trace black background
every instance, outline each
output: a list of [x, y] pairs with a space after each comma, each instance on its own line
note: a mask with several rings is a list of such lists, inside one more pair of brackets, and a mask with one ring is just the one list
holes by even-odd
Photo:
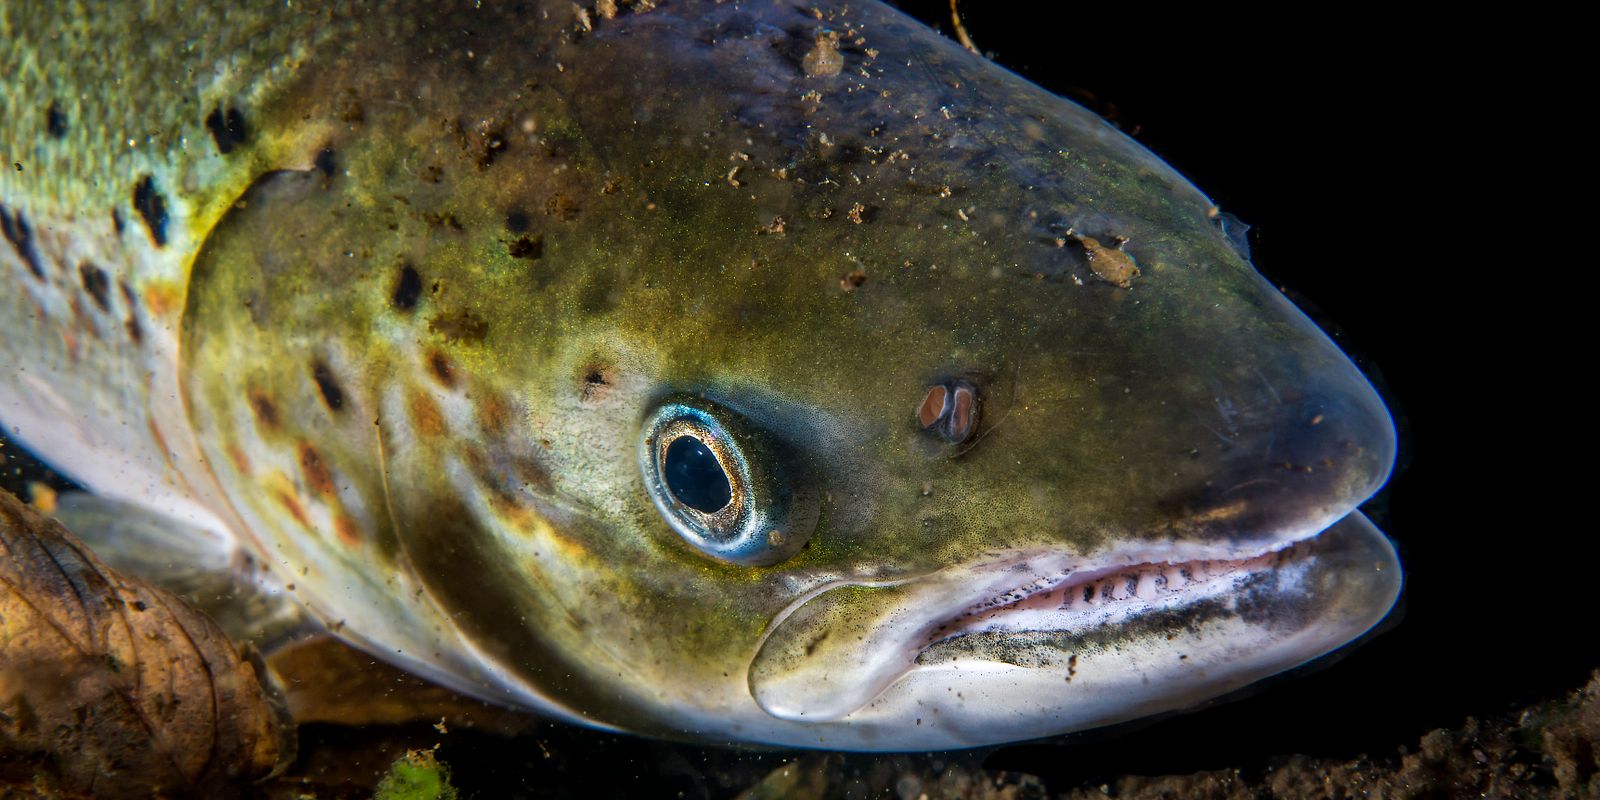
[[[1039, 774], [1057, 788], [1124, 772], [1155, 774], [1236, 767], [1251, 770], [1290, 752], [1333, 757], [1391, 754], [1436, 726], [1459, 726], [1467, 716], [1493, 717], [1577, 687], [1600, 662], [1593, 621], [1592, 525], [1573, 518], [1588, 504], [1574, 489], [1587, 469], [1567, 461], [1587, 434], [1581, 394], [1563, 377], [1585, 358], [1586, 339], [1563, 343], [1537, 334], [1566, 285], [1545, 261], [1551, 241], [1507, 222], [1506, 208], [1526, 201], [1511, 182], [1525, 148], [1498, 134], [1526, 125], [1517, 94], [1489, 87], [1483, 66], [1494, 51], [1451, 46], [1442, 32], [1400, 23], [1379, 11], [1323, 13], [1301, 6], [1295, 18], [1249, 17], [1232, 8], [1202, 9], [1180, 18], [1146, 9], [1073, 3], [1023, 13], [1015, 3], [964, 4], [963, 19], [977, 45], [1006, 67], [1100, 112], [1178, 168], [1222, 207], [1250, 224], [1255, 264], [1351, 352], [1391, 404], [1403, 441], [1396, 476], [1366, 510], [1397, 542], [1408, 575], [1405, 597], [1387, 629], [1332, 664], [1271, 685], [1245, 699], [1131, 728], [997, 750], [987, 765]], [[948, 4], [900, 2], [899, 6], [949, 33]], [[1551, 349], [1576, 352], [1560, 371], [1539, 363]], [[0, 483], [17, 485], [11, 466]]]

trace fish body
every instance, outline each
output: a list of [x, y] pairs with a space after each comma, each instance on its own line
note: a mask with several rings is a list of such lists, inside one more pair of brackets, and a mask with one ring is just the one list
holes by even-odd
[[1394, 549], [1355, 509], [1388, 478], [1394, 433], [1383, 403], [1342, 352], [1253, 270], [1210, 201], [1159, 159], [1097, 118], [874, 3], [597, 4], [495, 8], [252, 4], [143, 18], [131, 6], [0, 9], [0, 146], [14, 167], [1, 175], [0, 418], [39, 454], [93, 490], [222, 534], [335, 634], [409, 669], [476, 696], [591, 725], [667, 737], [867, 750], [962, 747], [1045, 736], [1193, 705], [1334, 650], [1381, 620], [1400, 590]]

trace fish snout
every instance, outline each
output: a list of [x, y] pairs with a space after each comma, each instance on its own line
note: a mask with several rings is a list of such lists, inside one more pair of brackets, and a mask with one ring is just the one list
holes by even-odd
[[1220, 432], [1211, 424], [1216, 444], [1208, 443], [1212, 464], [1203, 480], [1180, 488], [1167, 498], [1166, 509], [1182, 532], [1204, 539], [1256, 544], [1285, 543], [1313, 535], [1351, 512], [1385, 483], [1393, 466], [1397, 439], [1392, 419], [1377, 393], [1354, 366], [1345, 361], [1280, 387], [1257, 383], [1249, 403], [1217, 397], [1215, 404], [1227, 424]]

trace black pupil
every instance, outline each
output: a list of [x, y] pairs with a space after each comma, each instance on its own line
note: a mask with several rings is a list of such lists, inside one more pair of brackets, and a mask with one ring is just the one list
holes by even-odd
[[732, 498], [731, 486], [727, 476], [717, 459], [705, 444], [693, 436], [681, 436], [668, 445], [664, 461], [665, 481], [673, 496], [686, 505], [705, 513], [715, 513], [728, 505]]

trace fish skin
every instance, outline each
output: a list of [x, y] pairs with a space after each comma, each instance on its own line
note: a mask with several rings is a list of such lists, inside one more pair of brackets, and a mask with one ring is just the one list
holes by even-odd
[[[1065, 553], [1083, 564], [1248, 556], [1306, 538], [1344, 516], [1385, 481], [1394, 450], [1387, 412], [1355, 368], [1230, 246], [1209, 200], [1141, 147], [1098, 120], [888, 10], [865, 4], [671, 5], [610, 18], [561, 3], [525, 14], [462, 8], [357, 13], [357, 6], [246, 6], [218, 21], [202, 6], [173, 17], [196, 24], [131, 24], [120, 9], [55, 17], [14, 6], [0, 12], [0, 35], [23, 44], [2, 55], [6, 157], [25, 166], [0, 176], [0, 200], [13, 224], [0, 248], [0, 272], [17, 290], [0, 299], [0, 417], [40, 453], [93, 489], [229, 532], [339, 634], [409, 668], [473, 694], [594, 724], [663, 736], [875, 749], [980, 744], [1113, 721], [1113, 714], [1062, 726], [897, 736], [905, 720], [809, 725], [756, 710], [760, 676], [809, 666], [791, 631], [840, 632], [900, 613], [917, 588], [1007, 562], [1034, 569]], [[824, 500], [822, 521], [805, 551], [771, 568], [712, 562], [675, 537], [645, 495], [635, 458], [640, 420], [663, 396], [694, 392], [786, 440]], [[911, 420], [929, 385], [953, 375], [976, 382], [984, 399], [978, 432], [960, 447], [928, 437]], [[1186, 705], [1234, 687], [1220, 684], [1124, 708], [1124, 717]], [[1374, 611], [1328, 586], [1313, 610]], [[216, 136], [205, 120], [238, 109], [245, 134]], [[83, 264], [103, 272], [110, 302], [100, 308]], [[808, 592], [828, 599], [796, 615]]]

